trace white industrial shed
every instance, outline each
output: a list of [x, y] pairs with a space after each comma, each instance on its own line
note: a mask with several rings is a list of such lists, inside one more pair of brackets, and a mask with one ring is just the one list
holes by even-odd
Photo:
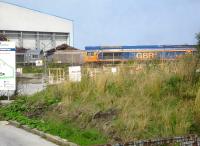
[[0, 33], [4, 34], [11, 41], [15, 41], [17, 47], [21, 47], [29, 49], [36, 49], [36, 48], [44, 50], [48, 50], [62, 44], [67, 44], [71, 46], [73, 46], [73, 21], [55, 16], [50, 15], [37, 11], [25, 8], [7, 3], [4, 2], [0, 2]]

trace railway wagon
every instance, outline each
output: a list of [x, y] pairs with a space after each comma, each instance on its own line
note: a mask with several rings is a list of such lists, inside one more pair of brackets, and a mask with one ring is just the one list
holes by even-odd
[[125, 61], [144, 60], [154, 60], [152, 59], [159, 60], [174, 60], [186, 54], [193, 54], [197, 51], [194, 45], [149, 45], [147, 46], [89, 46], [85, 47], [84, 62], [87, 63], [91, 63], [110, 62], [121, 62]]

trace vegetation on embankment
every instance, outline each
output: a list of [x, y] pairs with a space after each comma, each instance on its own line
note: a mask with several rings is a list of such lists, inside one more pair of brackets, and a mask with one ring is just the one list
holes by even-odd
[[23, 96], [24, 97], [18, 97], [18, 99], [14, 102], [8, 106], [2, 107], [0, 109], [0, 119], [17, 121], [22, 124], [27, 125], [32, 128], [36, 128], [37, 129], [60, 137], [84, 146], [97, 144], [102, 143], [104, 143], [108, 140], [103, 135], [96, 130], [92, 128], [82, 129], [84, 128], [79, 127], [74, 123], [71, 121], [67, 119], [62, 118], [56, 114], [60, 114], [55, 111], [57, 106], [60, 101], [60, 97], [56, 95], [55, 90], [56, 87], [48, 87], [48, 89], [47, 90], [34, 95], [34, 96], [27, 97]]
[[[128, 141], [136, 139], [153, 138], [188, 134], [191, 133], [196, 133], [200, 134], [200, 88], [199, 73], [195, 71], [198, 67], [198, 59], [194, 57], [188, 56], [178, 61], [158, 63], [152, 63], [148, 64], [136, 71], [133, 67], [121, 66], [119, 74], [98, 74], [95, 78], [91, 78], [87, 75], [83, 77], [81, 82], [77, 83], [67, 82], [57, 86], [49, 86], [46, 90], [29, 97], [19, 97], [14, 103], [7, 107], [1, 109], [1, 115], [9, 119], [13, 119], [37, 128], [68, 139], [81, 145], [88, 145], [106, 143], [107, 139], [98, 132], [90, 129], [96, 129], [108, 137], [110, 142], [117, 141]], [[74, 129], [73, 126], [78, 127]]]

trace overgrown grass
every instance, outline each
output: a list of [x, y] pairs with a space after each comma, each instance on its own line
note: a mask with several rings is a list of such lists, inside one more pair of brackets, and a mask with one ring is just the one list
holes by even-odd
[[[194, 105], [197, 92], [199, 87], [197, 83], [192, 82], [194, 68], [193, 63], [194, 63], [192, 58], [186, 58], [178, 62], [167, 62], [160, 65], [156, 64], [148, 64], [140, 71], [131, 73], [129, 68], [122, 67], [119, 74], [115, 75], [107, 74], [102, 74], [93, 79], [86, 77], [83, 78], [82, 82], [78, 83], [65, 83], [62, 87], [63, 95], [61, 108], [63, 114], [74, 119], [82, 126], [90, 126], [98, 128], [111, 137], [119, 137], [126, 141], [134, 139], [171, 136], [176, 135], [181, 135], [190, 133], [195, 118], [194, 111]], [[103, 116], [98, 119], [94, 119], [94, 115], [100, 111], [105, 113], [110, 109], [118, 110], [116, 115], [110, 115], [111, 119]]]
[[[96, 129], [108, 137], [110, 142], [112, 142], [116, 139], [126, 141], [138, 139], [163, 137], [168, 136], [183, 135], [191, 133], [200, 133], [200, 89], [199, 74], [195, 72], [197, 68], [195, 58], [189, 56], [181, 60], [174, 62], [165, 62], [161, 64], [157, 62], [152, 62], [141, 66], [138, 71], [137, 68], [138, 64], [132, 64], [132, 67], [121, 66], [119, 74], [107, 74], [102, 72], [94, 78], [90, 78], [89, 75], [84, 76], [81, 82], [77, 83], [69, 82], [56, 86], [48, 87], [46, 91], [44, 91], [26, 99], [21, 106], [12, 109], [11, 112], [15, 109], [20, 109], [20, 113], [33, 119], [36, 118], [40, 121], [57, 123], [57, 125], [45, 124], [49, 128], [53, 127], [55, 133], [50, 130], [48, 132], [62, 136], [84, 145], [91, 145], [97, 143], [106, 143], [106, 139], [95, 132], [91, 132], [81, 135], [86, 137], [90, 140], [85, 143], [78, 136], [71, 137], [60, 129], [68, 129], [65, 131], [71, 131], [69, 128], [73, 126], [62, 127], [67, 123], [73, 123], [81, 129]], [[8, 108], [14, 106], [16, 102], [20, 101], [20, 98], [10, 106]]]

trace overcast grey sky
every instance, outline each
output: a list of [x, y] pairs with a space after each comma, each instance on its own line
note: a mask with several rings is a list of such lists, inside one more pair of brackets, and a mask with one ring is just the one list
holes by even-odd
[[85, 46], [92, 45], [140, 45], [163, 44], [196, 44], [195, 33], [200, 32], [200, 0], [0, 0], [7, 2], [12, 3], [29, 8], [45, 12], [51, 14], [67, 18], [74, 20], [74, 46], [83, 50]]

